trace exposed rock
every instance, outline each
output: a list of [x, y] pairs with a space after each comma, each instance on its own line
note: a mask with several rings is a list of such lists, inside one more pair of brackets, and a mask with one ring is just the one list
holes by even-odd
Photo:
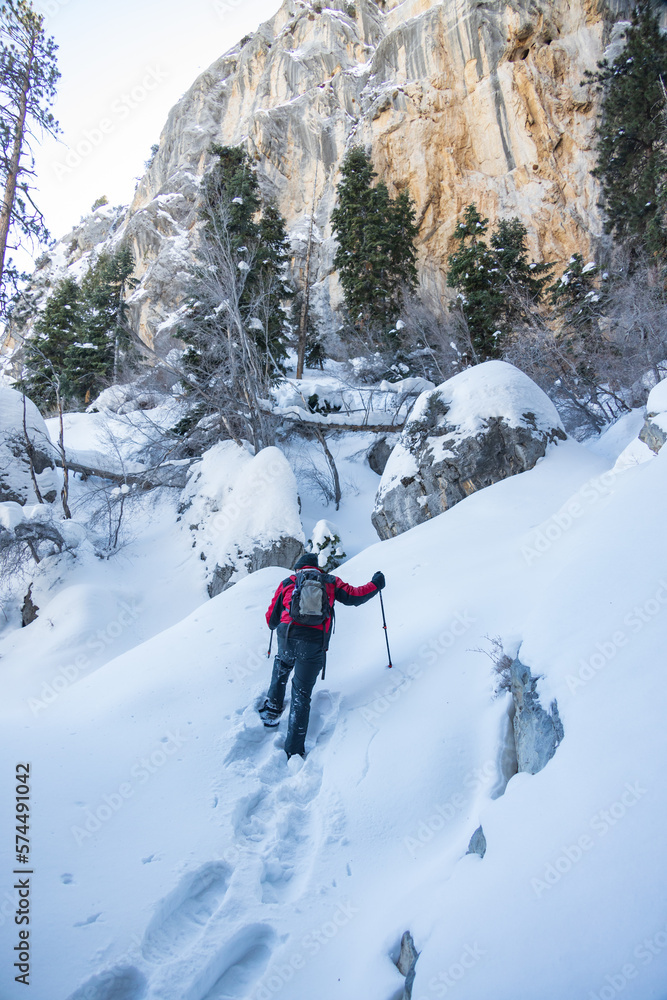
[[474, 492], [508, 477], [532, 468], [545, 453], [549, 443], [566, 438], [557, 412], [545, 393], [526, 375], [505, 362], [491, 361], [460, 373], [437, 388], [421, 395], [386, 465], [375, 502], [372, 521], [381, 539], [392, 537], [445, 511]]
[[296, 538], [283, 536], [266, 547], [256, 546], [248, 556], [239, 552], [234, 562], [229, 563], [223, 566], [215, 565], [212, 577], [207, 589], [210, 597], [215, 597], [231, 586], [235, 575], [243, 575], [271, 566], [291, 568], [304, 550], [303, 542]]
[[416, 949], [411, 933], [407, 931], [402, 935], [399, 957], [396, 964], [400, 972], [406, 979], [402, 1000], [411, 1000], [416, 968], [416, 964], [419, 954]]
[[667, 440], [667, 378], [654, 387], [649, 394], [647, 402], [647, 416], [639, 437], [653, 452], [658, 453]]
[[390, 455], [396, 442], [395, 436], [392, 440], [386, 436], [382, 436], [375, 441], [367, 451], [367, 460], [370, 467], [377, 475], [382, 476]]
[[512, 662], [511, 673], [511, 690], [515, 708], [513, 722], [518, 768], [519, 772], [537, 773], [544, 768], [548, 761], [552, 758], [564, 735], [563, 727], [559, 716], [557, 702], [553, 700], [548, 713], [541, 705], [536, 690], [538, 678], [532, 676], [530, 669], [521, 662], [518, 657]]
[[32, 600], [32, 585], [31, 583], [24, 598], [23, 604], [21, 609], [22, 627], [26, 627], [27, 626], [37, 619], [39, 608]]
[[27, 440], [23, 422], [23, 397], [21, 393], [7, 386], [0, 386], [0, 502], [12, 501], [22, 505], [38, 503], [35, 487], [35, 481], [44, 502], [52, 502], [57, 497], [59, 482], [55, 467], [55, 452], [44, 421], [38, 409], [30, 399], [25, 399]]
[[639, 437], [654, 453], [658, 453], [667, 440], [667, 427], [663, 428], [656, 422], [651, 417], [647, 416], [645, 423], [640, 432]]
[[483, 858], [486, 852], [487, 844], [485, 836], [482, 828], [480, 825], [474, 832], [470, 840], [467, 852], [467, 854], [476, 854]]
[[170, 112], [157, 151], [121, 224], [109, 208], [99, 210], [59, 244], [41, 273], [42, 294], [68, 261], [75, 261], [108, 226], [107, 243], [127, 236], [136, 255], [138, 286], [130, 298], [130, 319], [143, 340], [163, 353], [168, 349], [175, 319], [185, 295], [196, 230], [196, 197], [211, 142], [246, 145], [257, 164], [261, 187], [285, 216], [293, 247], [295, 277], [301, 284], [311, 202], [315, 191], [312, 310], [315, 320], [334, 330], [332, 311], [342, 299], [333, 264], [334, 246], [330, 224], [343, 153], [353, 142], [371, 147], [375, 166], [393, 195], [407, 188], [415, 201], [419, 228], [418, 252], [426, 284], [447, 295], [445, 271], [455, 225], [466, 205], [474, 200], [493, 225], [499, 216], [517, 215], [528, 225], [533, 255], [564, 262], [576, 251], [584, 253], [601, 232], [598, 183], [589, 173], [595, 164], [596, 89], [584, 81], [584, 72], [618, 51], [623, 28], [612, 21], [632, 10], [629, 0], [518, 0], [483, 5], [474, 0], [446, 3], [435, 0], [356, 0], [353, 16], [347, 0], [328, 0], [326, 7], [286, 0], [274, 16], [205, 71]]

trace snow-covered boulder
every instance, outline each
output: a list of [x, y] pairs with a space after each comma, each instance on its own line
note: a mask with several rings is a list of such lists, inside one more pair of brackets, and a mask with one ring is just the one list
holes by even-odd
[[274, 447], [264, 449], [254, 456], [249, 448], [243, 448], [230, 441], [223, 441], [210, 448], [192, 468], [184, 494], [184, 518], [194, 535], [193, 546], [199, 547], [201, 559], [207, 563], [208, 593], [213, 598], [248, 574], [269, 566], [291, 567], [304, 549], [305, 539], [300, 519], [297, 486], [293, 472], [282, 452]]
[[653, 452], [658, 453], [667, 440], [667, 379], [664, 379], [653, 388], [648, 396], [646, 421], [639, 435], [640, 440], [644, 442]]
[[54, 460], [55, 454], [44, 420], [35, 404], [29, 399], [25, 398], [25, 431], [23, 411], [23, 395], [13, 388], [0, 385], [0, 502], [9, 501], [23, 505], [38, 503], [30, 468], [30, 452], [32, 448], [32, 464], [36, 480], [42, 499], [48, 502], [55, 500], [60, 486]]
[[392, 537], [441, 513], [474, 492], [508, 477], [532, 468], [545, 453], [549, 443], [566, 438], [558, 413], [546, 394], [526, 375], [510, 364], [500, 361], [489, 361], [460, 373], [433, 390], [421, 394], [385, 467], [376, 498], [372, 521], [381, 539]]

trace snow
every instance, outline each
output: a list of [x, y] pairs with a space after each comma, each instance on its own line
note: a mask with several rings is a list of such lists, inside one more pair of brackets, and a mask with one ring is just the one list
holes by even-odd
[[[152, 443], [159, 453], [168, 449], [163, 440], [164, 430], [175, 425], [185, 412], [184, 403], [169, 397], [162, 397], [161, 403], [148, 410], [131, 410], [125, 413], [114, 413], [114, 407], [122, 408], [127, 396], [127, 387], [116, 386], [101, 393], [94, 405], [100, 409], [98, 413], [66, 413], [63, 420], [65, 449], [68, 460], [90, 467], [118, 473], [138, 473], [145, 470], [144, 460], [147, 449]], [[45, 422], [54, 444], [59, 438], [59, 418], [50, 418]]]
[[303, 543], [305, 539], [298, 511], [297, 485], [293, 472], [281, 451], [274, 447], [264, 449], [254, 456], [249, 448], [240, 447], [230, 440], [216, 444], [205, 452], [201, 461], [192, 466], [183, 497], [187, 520], [194, 534], [193, 544], [210, 566], [239, 565], [231, 580], [235, 581], [246, 573], [245, 567], [239, 564], [239, 554], [250, 555], [257, 546], [268, 546], [282, 538], [294, 538]]
[[415, 476], [418, 471], [418, 465], [410, 446], [410, 439], [415, 430], [430, 414], [434, 401], [438, 403], [437, 424], [447, 426], [447, 434], [434, 436], [430, 440], [434, 463], [451, 454], [452, 447], [466, 438], [473, 437], [484, 430], [489, 419], [502, 417], [510, 427], [529, 426], [538, 431], [563, 430], [560, 418], [551, 400], [529, 377], [510, 364], [500, 361], [489, 361], [461, 372], [436, 388], [422, 392], [414, 406], [398, 444], [391, 453], [383, 474], [380, 487], [381, 494], [388, 492], [398, 480]]
[[648, 414], [655, 415], [662, 414], [667, 411], [667, 379], [664, 379], [655, 386], [651, 391], [648, 397], [646, 408]]
[[[12, 496], [28, 503], [35, 503], [37, 499], [30, 471], [23, 419], [24, 396], [19, 391], [7, 385], [0, 384], [0, 472], [0, 483], [5, 496]], [[55, 451], [50, 442], [45, 423], [38, 409], [30, 399], [25, 396], [25, 428], [33, 447], [53, 461], [55, 457]], [[35, 475], [40, 491], [45, 495], [59, 488], [58, 477], [53, 468], [47, 467]]]
[[[500, 361], [490, 361], [461, 372], [434, 390], [448, 408], [447, 422], [457, 428], [457, 435], [461, 437], [473, 436], [483, 429], [487, 420], [503, 416], [508, 426], [517, 427], [526, 425], [526, 414], [534, 415], [536, 430], [549, 430], [562, 427], [556, 408], [546, 395], [529, 377], [510, 364]], [[419, 420], [430, 398], [427, 394], [419, 400], [412, 414], [411, 420]]]
[[[0, 897], [1, 996], [6, 1000], [24, 996], [8, 960], [17, 941], [13, 803], [15, 762], [30, 760], [32, 785], [31, 997], [35, 1000], [255, 1000], [354, 997], [381, 1000], [400, 996], [404, 982], [393, 964], [401, 934], [410, 929], [418, 951], [414, 1000], [451, 995], [464, 1000], [560, 1000], [567, 996], [645, 1000], [664, 996], [667, 935], [660, 887], [667, 874], [660, 836], [665, 820], [664, 640], [667, 605], [667, 534], [664, 530], [667, 454], [614, 470], [636, 431], [627, 418], [595, 448], [566, 440], [529, 471], [476, 493], [440, 516], [381, 544], [366, 534], [378, 479], [362, 461], [372, 435], [343, 435], [335, 443], [341, 469], [358, 477], [335, 517], [345, 550], [356, 553], [336, 573], [359, 585], [380, 568], [388, 579], [384, 597], [394, 668], [388, 671], [379, 603], [339, 609], [325, 679], [315, 687], [305, 762], [284, 760], [285, 719], [273, 732], [264, 729], [254, 709], [268, 682], [264, 610], [285, 569], [263, 569], [207, 601], [203, 564], [189, 524], [222, 513], [236, 491], [242, 530], [260, 516], [271, 519], [295, 487], [287, 474], [264, 480], [276, 455], [217, 445], [194, 473], [180, 522], [173, 490], [144, 497], [132, 513], [131, 535], [119, 553], [102, 561], [86, 549], [33, 590], [40, 617], [26, 628], [5, 628], [1, 638], [0, 752], [6, 763], [0, 818], [3, 882]], [[508, 716], [507, 696], [493, 698], [492, 663], [479, 652], [496, 635], [538, 675], [542, 704], [556, 697], [566, 737], [541, 773], [503, 778], [500, 765]], [[446, 396], [462, 423], [473, 423], [469, 392], [493, 415], [498, 401], [473, 381]], [[110, 413], [81, 415], [72, 422], [82, 448], [97, 440]], [[481, 822], [489, 845], [484, 859], [465, 854], [470, 836]], [[305, 531], [324, 516], [321, 504], [302, 493]], [[294, 464], [297, 444], [286, 442], [285, 453]], [[535, 406], [537, 421], [551, 419], [547, 409]], [[491, 368], [487, 389], [499, 387]]]

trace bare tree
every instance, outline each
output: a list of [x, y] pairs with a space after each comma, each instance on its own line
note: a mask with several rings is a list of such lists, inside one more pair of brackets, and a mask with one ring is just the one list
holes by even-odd
[[[185, 369], [180, 372], [194, 398], [199, 400], [206, 412], [216, 415], [222, 430], [240, 445], [243, 437], [251, 439], [256, 450], [273, 443], [273, 425], [262, 403], [269, 395], [270, 383], [266, 357], [270, 358], [270, 348], [267, 342], [265, 359], [260, 356], [256, 337], [248, 330], [241, 302], [248, 274], [256, 261], [257, 251], [249, 251], [240, 258], [235, 249], [230, 230], [229, 214], [219, 207], [207, 228], [206, 236], [201, 232], [197, 251], [198, 263], [193, 299], [180, 332], [184, 340], [196, 342], [198, 349], [185, 352]], [[252, 312], [257, 321], [254, 328], [261, 334], [268, 324], [267, 306], [275, 286], [269, 288], [264, 281], [254, 298]]]

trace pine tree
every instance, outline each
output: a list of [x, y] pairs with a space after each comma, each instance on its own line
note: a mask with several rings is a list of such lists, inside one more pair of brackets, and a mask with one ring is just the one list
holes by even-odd
[[599, 64], [599, 73], [586, 75], [603, 91], [601, 114], [597, 130], [597, 166], [593, 173], [601, 181], [602, 193], [601, 206], [606, 213], [605, 230], [620, 240], [630, 239], [646, 246], [650, 253], [664, 255], [667, 250], [667, 231], [665, 225], [665, 210], [667, 167], [664, 112], [665, 104], [663, 84], [667, 79], [667, 37], [660, 31], [658, 15], [652, 11], [650, 0], [639, 0], [632, 15], [632, 22], [625, 35], [626, 45], [610, 66], [606, 61]]
[[203, 223], [186, 315], [176, 334], [187, 346], [183, 359], [188, 387], [200, 400], [192, 419], [216, 412], [228, 433], [237, 440], [242, 436], [253, 438], [258, 446], [266, 442], [259, 400], [266, 397], [272, 383], [283, 374], [289, 334], [289, 305], [294, 293], [285, 280], [288, 246], [285, 222], [274, 205], [262, 203], [257, 177], [248, 153], [240, 147], [211, 146], [215, 159], [202, 184], [201, 216]]
[[135, 285], [130, 277], [134, 267], [134, 259], [131, 249], [124, 243], [114, 252], [103, 251], [86, 274], [81, 284], [82, 312], [79, 337], [67, 356], [67, 365], [70, 379], [77, 381], [78, 395], [86, 402], [96, 395], [110, 382], [117, 381], [121, 356], [127, 355], [130, 344], [130, 334], [126, 316], [127, 308], [124, 299], [126, 287]]
[[606, 285], [607, 273], [601, 274], [595, 262], [584, 263], [582, 255], [576, 252], [569, 261], [566, 269], [558, 281], [554, 282], [548, 289], [550, 303], [554, 306], [558, 343], [562, 346], [578, 377], [593, 385], [598, 385], [600, 380], [595, 375], [597, 359], [601, 356], [607, 357], [618, 353], [618, 348], [602, 331], [600, 321], [604, 314], [609, 297]]
[[50, 409], [56, 405], [54, 374], [61, 376], [61, 395], [70, 399], [76, 396], [76, 384], [70, 380], [67, 360], [70, 356], [79, 335], [81, 319], [81, 296], [79, 287], [73, 278], [67, 277], [56, 286], [34, 327], [33, 336], [25, 342], [24, 355], [24, 373], [21, 382], [21, 389], [35, 401]]
[[214, 168], [206, 176], [203, 188], [201, 215], [204, 220], [204, 242], [220, 251], [223, 242], [235, 268], [240, 272], [237, 285], [238, 305], [244, 326], [251, 334], [258, 348], [264, 355], [266, 369], [274, 379], [283, 373], [289, 329], [283, 305], [293, 297], [293, 290], [286, 284], [285, 277], [289, 246], [285, 222], [275, 206], [270, 203], [263, 207], [257, 178], [247, 151], [241, 148], [213, 145], [210, 150], [217, 158]]
[[10, 292], [21, 276], [6, 254], [13, 234], [17, 241], [27, 240], [31, 244], [49, 239], [42, 215], [33, 199], [34, 157], [31, 148], [31, 141], [45, 132], [54, 136], [60, 129], [49, 108], [55, 99], [56, 84], [60, 74], [56, 65], [56, 46], [53, 38], [46, 38], [44, 31], [44, 17], [36, 12], [29, 0], [4, 0], [0, 8], [0, 181], [3, 191], [0, 213], [0, 310], [5, 308]]
[[369, 154], [355, 146], [346, 155], [341, 168], [342, 178], [338, 188], [339, 203], [331, 217], [333, 231], [338, 243], [333, 265], [338, 269], [347, 307], [354, 325], [361, 329], [379, 327], [386, 330], [400, 310], [404, 289], [414, 287], [417, 282], [415, 240], [418, 232], [413, 204], [407, 191], [402, 191], [396, 199], [391, 199], [384, 181], [372, 186], [378, 174], [373, 170]]
[[580, 253], [574, 253], [561, 277], [547, 289], [550, 303], [556, 307], [556, 314], [560, 319], [562, 326], [577, 331], [586, 336], [599, 330], [599, 321], [604, 312], [607, 295], [604, 286], [607, 273], [600, 275], [600, 269], [594, 262], [584, 263], [584, 259]]
[[116, 379], [120, 357], [129, 352], [129, 336], [124, 299], [125, 288], [133, 283], [129, 277], [135, 265], [129, 246], [122, 245], [114, 252], [102, 252], [78, 286], [73, 278], [67, 277], [56, 286], [34, 328], [34, 336], [24, 342], [25, 385], [29, 387], [26, 391], [49, 406], [55, 404], [55, 379], [62, 402], [72, 405], [85, 403]]
[[538, 304], [549, 282], [554, 265], [549, 263], [529, 262], [526, 241], [528, 231], [525, 225], [516, 217], [499, 220], [490, 241], [499, 272], [503, 294], [500, 328], [504, 333], [509, 332], [516, 324], [527, 321], [529, 311]]
[[502, 281], [496, 256], [483, 238], [487, 233], [489, 220], [481, 216], [472, 203], [466, 209], [463, 222], [459, 223], [454, 236], [460, 246], [448, 259], [447, 284], [458, 291], [457, 297], [470, 331], [473, 348], [481, 359], [497, 357], [499, 353], [499, 339], [502, 333], [499, 328], [503, 307]]
[[530, 310], [538, 305], [549, 280], [552, 264], [529, 262], [526, 243], [527, 229], [517, 217], [499, 221], [488, 242], [483, 238], [487, 235], [489, 220], [480, 215], [475, 205], [467, 206], [463, 221], [454, 233], [460, 247], [448, 259], [448, 285], [458, 290], [458, 299], [469, 329], [473, 349], [480, 359], [500, 357], [503, 339], [518, 325], [526, 321]]

